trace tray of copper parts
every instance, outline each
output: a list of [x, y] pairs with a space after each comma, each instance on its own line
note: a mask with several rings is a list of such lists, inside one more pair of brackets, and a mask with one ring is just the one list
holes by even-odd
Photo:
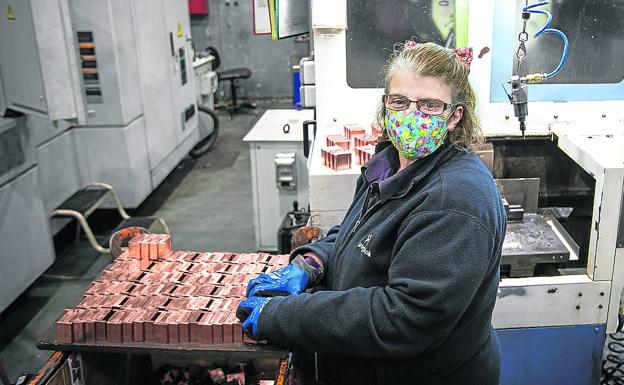
[[55, 341], [40, 341], [41, 348], [58, 344], [64, 345], [81, 344], [107, 344], [140, 346], [144, 344], [180, 344], [184, 345], [258, 344], [243, 334], [241, 325], [235, 314], [238, 305], [244, 299], [247, 282], [259, 274], [273, 271], [287, 264], [289, 257], [285, 255], [278, 256], [261, 253], [240, 254], [223, 252], [172, 251], [171, 236], [158, 234], [142, 234], [132, 239], [127, 250], [110, 265], [90, 286], [79, 303], [73, 308], [66, 310], [56, 323]]

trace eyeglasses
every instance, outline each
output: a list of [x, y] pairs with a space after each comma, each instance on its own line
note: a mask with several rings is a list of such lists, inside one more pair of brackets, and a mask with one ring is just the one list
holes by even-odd
[[385, 106], [390, 109], [398, 111], [407, 110], [412, 103], [416, 104], [418, 111], [430, 115], [441, 115], [448, 109], [457, 106], [457, 104], [450, 104], [437, 100], [412, 100], [400, 95], [383, 95], [382, 100]]

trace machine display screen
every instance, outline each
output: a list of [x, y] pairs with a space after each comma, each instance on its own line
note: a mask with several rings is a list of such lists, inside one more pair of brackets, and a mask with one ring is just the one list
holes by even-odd
[[[557, 101], [624, 99], [624, 6], [624, 2], [609, 0], [591, 0], [583, 1], [559, 0], [539, 8], [552, 13], [553, 19], [550, 27], [563, 31], [569, 39], [569, 52], [566, 64], [557, 76], [532, 87], [529, 96], [532, 101], [552, 100]], [[518, 45], [518, 35], [522, 29], [521, 12], [526, 0], [496, 1], [493, 42], [492, 81], [491, 85], [492, 101], [507, 101], [500, 84], [509, 79], [518, 64], [515, 54]], [[535, 34], [547, 21], [547, 16], [533, 14], [526, 25], [529, 38], [526, 44], [527, 57], [516, 72], [520, 74], [551, 72], [561, 60], [562, 42], [557, 36], [548, 33], [534, 39]]]
[[380, 74], [386, 60], [393, 49], [394, 44], [411, 38], [419, 42], [432, 42], [449, 47], [465, 46], [467, 39], [467, 0], [414, 0], [410, 1], [398, 0], [373, 1], [367, 0], [348, 0], [347, 5], [346, 57], [347, 63], [347, 84], [353, 88], [377, 88], [380, 84]]

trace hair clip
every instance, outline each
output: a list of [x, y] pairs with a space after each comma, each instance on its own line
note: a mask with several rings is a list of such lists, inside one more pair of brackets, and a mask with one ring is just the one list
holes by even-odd
[[472, 63], [473, 57], [473, 52], [472, 48], [454, 48], [456, 49], [452, 49], [452, 50], [463, 63], [466, 69], [466, 70], [470, 71], [471, 61]]
[[416, 41], [412, 40], [406, 40], [404, 44], [403, 43], [403, 48], [406, 49], [413, 48], [417, 46], [419, 44]]

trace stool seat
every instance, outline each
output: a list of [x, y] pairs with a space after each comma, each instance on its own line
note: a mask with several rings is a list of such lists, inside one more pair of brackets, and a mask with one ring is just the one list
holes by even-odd
[[217, 72], [218, 79], [223, 81], [241, 79], [246, 79], [250, 78], [252, 74], [250, 68], [234, 68]]

